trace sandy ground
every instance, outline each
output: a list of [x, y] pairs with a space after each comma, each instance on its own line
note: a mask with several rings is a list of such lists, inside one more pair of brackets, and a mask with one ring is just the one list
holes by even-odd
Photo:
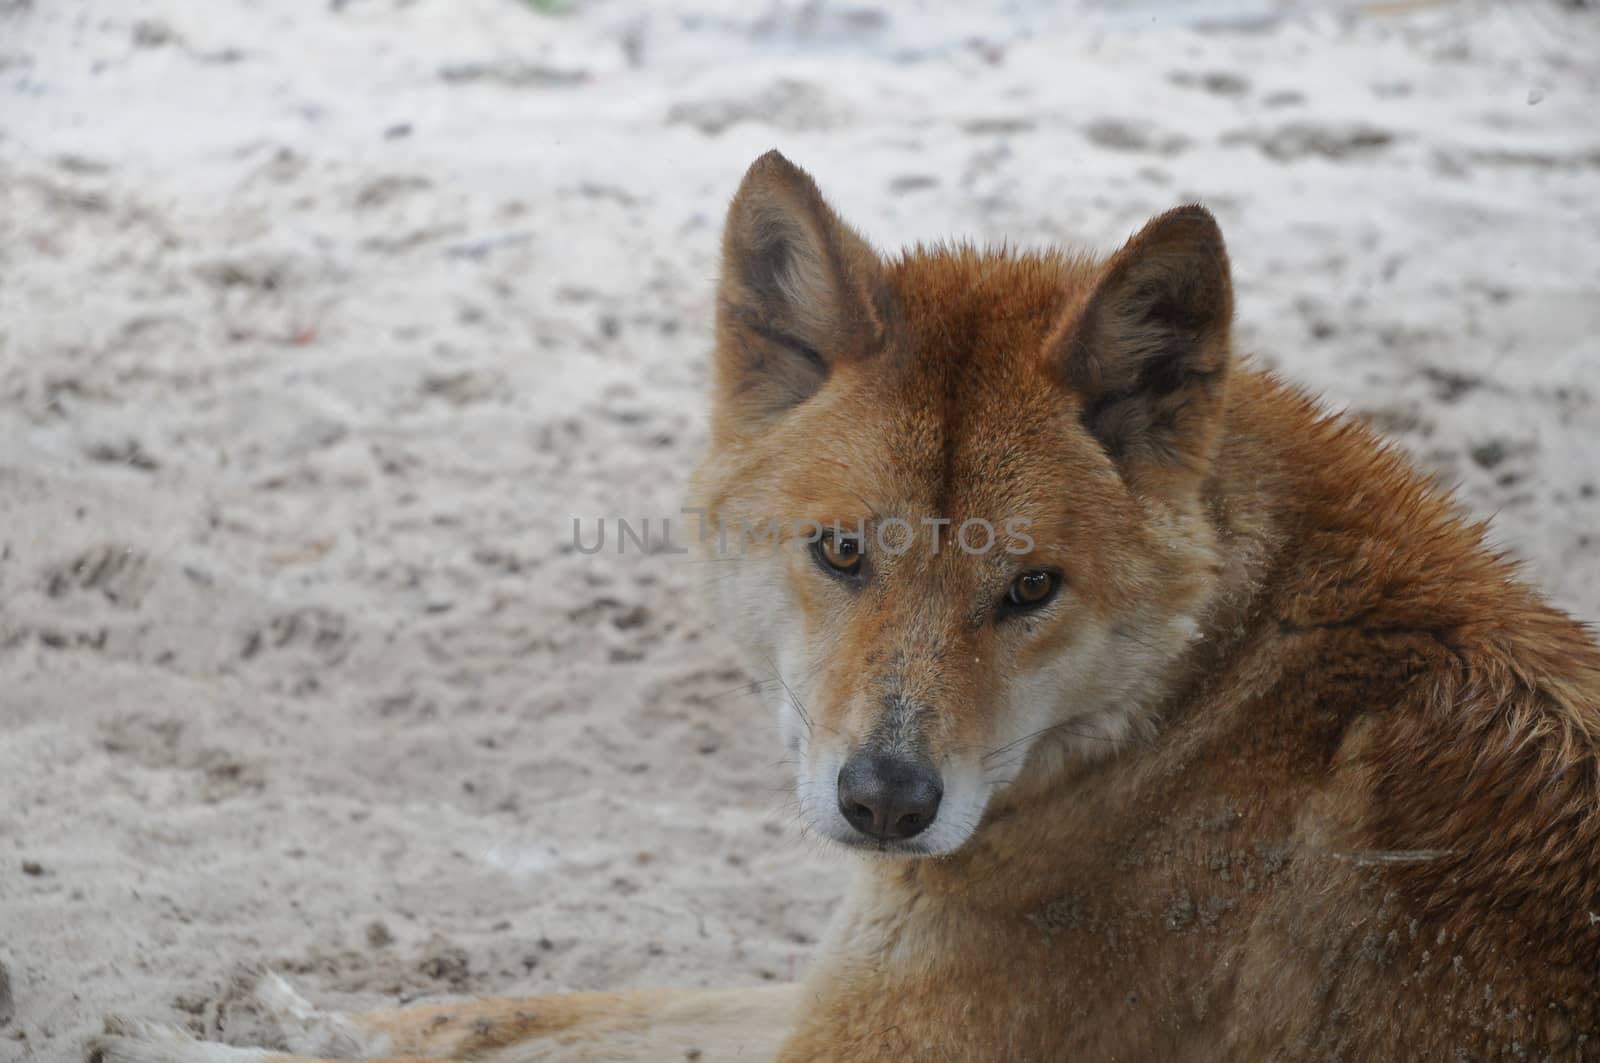
[[578, 0], [550, 11], [513, 0], [0, 0], [0, 957], [14, 1000], [0, 1000], [0, 1059], [71, 1060], [108, 1010], [231, 1032], [225, 987], [239, 964], [268, 963], [321, 1003], [367, 1006], [442, 994], [787, 980], [804, 968], [849, 864], [797, 835], [773, 728], [693, 593], [697, 567], [670, 553], [577, 553], [572, 522], [672, 516], [701, 443], [711, 287], [721, 212], [746, 163], [774, 144], [811, 169], [844, 213], [885, 247], [945, 236], [1114, 245], [1154, 211], [1198, 197], [1220, 215], [1235, 261], [1243, 345], [1382, 426], [1461, 491], [1558, 601], [1590, 618], [1600, 607], [1600, 13], [1547, 3], [1434, 5], [1337, 17], [1248, 4], [601, 3]]

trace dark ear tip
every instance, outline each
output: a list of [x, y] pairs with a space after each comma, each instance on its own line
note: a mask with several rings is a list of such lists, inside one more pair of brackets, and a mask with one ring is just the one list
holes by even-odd
[[767, 175], [792, 175], [800, 173], [800, 169], [778, 150], [774, 147], [757, 158], [749, 167], [746, 173], [746, 180]]
[[1190, 203], [1174, 208], [1156, 217], [1147, 227], [1145, 231], [1153, 235], [1159, 234], [1166, 237], [1181, 237], [1187, 240], [1198, 240], [1214, 244], [1220, 248], [1223, 244], [1221, 229], [1214, 215], [1205, 207], [1197, 203]]
[[735, 202], [752, 197], [763, 199], [773, 195], [809, 197], [821, 200], [811, 176], [774, 148], [758, 157], [748, 168], [741, 182]]

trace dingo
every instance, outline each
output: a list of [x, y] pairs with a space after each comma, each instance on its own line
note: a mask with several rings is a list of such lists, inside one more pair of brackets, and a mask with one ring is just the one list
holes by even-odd
[[[924, 1061], [1600, 1058], [1600, 653], [1583, 626], [1544, 604], [1444, 495], [1369, 432], [1232, 355], [1229, 261], [1215, 220], [1197, 205], [1161, 214], [1111, 257], [931, 247], [884, 261], [831, 211], [807, 175], [774, 152], [753, 164], [729, 210], [719, 294], [711, 448], [695, 483], [708, 522], [779, 530], [712, 544], [730, 553], [708, 592], [726, 628], [767, 671], [805, 825], [862, 855], [860, 872], [805, 984], [718, 992], [664, 991], [463, 1002], [349, 1017], [317, 1013], [270, 975], [255, 986], [297, 1053], [353, 1059]], [[104, 1063], [290, 1059], [195, 1041], [163, 1027], [115, 1022], [93, 1050]]]

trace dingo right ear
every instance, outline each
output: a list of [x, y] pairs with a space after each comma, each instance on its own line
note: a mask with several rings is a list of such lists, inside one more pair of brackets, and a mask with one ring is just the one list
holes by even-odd
[[1105, 264], [1103, 273], [1087, 303], [1074, 311], [1056, 340], [1063, 374], [1083, 402], [1083, 422], [1127, 473], [1148, 475], [1160, 470], [1198, 475], [1209, 462], [1221, 417], [1233, 306], [1229, 265], [1220, 230], [1211, 214], [1198, 205], [1173, 209], [1151, 221]]
[[889, 304], [882, 263], [871, 247], [832, 212], [809, 175], [772, 150], [751, 165], [730, 207], [725, 230], [718, 304], [718, 345], [715, 362], [718, 397], [741, 424], [753, 426], [810, 398], [840, 360], [865, 357], [883, 345]]

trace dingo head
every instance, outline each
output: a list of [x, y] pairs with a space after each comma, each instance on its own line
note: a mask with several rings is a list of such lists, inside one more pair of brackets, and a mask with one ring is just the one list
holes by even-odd
[[1069, 758], [1112, 750], [1147, 727], [1167, 669], [1191, 640], [1216, 578], [1216, 547], [1200, 493], [1218, 438], [1228, 364], [1232, 295], [1223, 241], [1210, 213], [1191, 205], [1157, 217], [1110, 259], [923, 247], [886, 262], [832, 212], [808, 176], [774, 151], [752, 165], [729, 209], [719, 294], [711, 450], [695, 479], [704, 513], [710, 596], [725, 629], [749, 650], [795, 760], [801, 817], [816, 832], [843, 843], [911, 856], [950, 853], [971, 837], [994, 793], [1047, 778]]

